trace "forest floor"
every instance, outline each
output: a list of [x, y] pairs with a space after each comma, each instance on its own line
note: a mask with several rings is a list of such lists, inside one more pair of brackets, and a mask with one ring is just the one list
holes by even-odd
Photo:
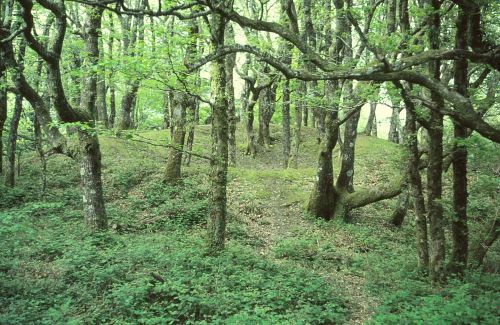
[[[62, 156], [52, 156], [48, 162], [48, 190], [41, 196], [39, 163], [35, 154], [24, 157], [18, 189], [0, 188], [6, 195], [0, 199], [0, 239], [4, 248], [0, 256], [0, 323], [136, 323], [295, 324], [368, 323], [383, 324], [444, 323], [479, 321], [485, 324], [495, 324], [500, 316], [497, 269], [490, 273], [470, 273], [467, 282], [452, 282], [442, 288], [433, 288], [416, 268], [413, 216], [410, 210], [401, 229], [393, 228], [388, 222], [396, 199], [379, 202], [355, 211], [350, 225], [338, 220], [327, 222], [312, 218], [304, 211], [315, 175], [317, 144], [315, 130], [305, 128], [297, 168], [282, 170], [281, 145], [278, 140], [268, 148], [260, 148], [255, 159], [244, 155], [243, 128], [238, 128], [237, 165], [228, 170], [228, 205], [227, 254], [214, 258], [206, 257], [202, 251], [209, 191], [208, 162], [194, 156], [190, 166], [183, 166], [183, 181], [177, 186], [163, 185], [162, 176], [168, 149], [160, 146], [168, 141], [168, 131], [145, 131], [121, 138], [103, 134], [101, 140], [105, 194], [111, 231], [99, 238], [87, 234], [83, 225], [80, 201], [78, 169], [74, 162]], [[398, 177], [402, 168], [400, 147], [381, 139], [359, 136], [356, 146], [355, 188], [369, 188]], [[196, 130], [194, 152], [209, 155], [210, 127], [200, 125]], [[500, 249], [497, 244], [489, 255], [488, 266], [498, 265]], [[484, 209], [494, 208], [496, 195], [481, 202]], [[478, 222], [471, 225], [471, 233], [479, 234], [485, 224]], [[273, 126], [272, 138], [281, 139], [279, 126]], [[335, 151], [334, 171], [339, 169], [338, 147]]]

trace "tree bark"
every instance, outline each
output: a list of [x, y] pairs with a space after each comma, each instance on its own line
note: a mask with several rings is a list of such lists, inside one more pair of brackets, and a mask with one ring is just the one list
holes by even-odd
[[[442, 178], [443, 156], [443, 116], [436, 110], [431, 111], [429, 130], [430, 141], [429, 148], [429, 160], [427, 172], [428, 212], [428, 216], [430, 224], [430, 239], [431, 243], [430, 256], [430, 275], [433, 282], [441, 282], [445, 280], [445, 242], [442, 197]], [[438, 49], [440, 44], [440, 16], [438, 12], [440, 8], [441, 4], [439, 0], [430, 0], [430, 4], [434, 11], [429, 18], [429, 44], [432, 49]], [[440, 62], [436, 60], [429, 63], [429, 72], [435, 79], [440, 80]], [[438, 107], [443, 107], [445, 102], [439, 93], [433, 91], [431, 94], [431, 101]]]
[[332, 156], [332, 152], [337, 142], [338, 138], [339, 127], [334, 123], [338, 116], [338, 109], [333, 107], [327, 112], [325, 139], [320, 143], [321, 147], [318, 159], [318, 163], [316, 179], [309, 200], [307, 210], [315, 216], [329, 221], [333, 216], [336, 205], [337, 194], [334, 185], [333, 165]]
[[[97, 120], [102, 123], [105, 128], [109, 128], [109, 122], [107, 110], [106, 94], [107, 92], [105, 76], [105, 70], [98, 73], [97, 78], [97, 95], [96, 102]], [[104, 49], [102, 37], [102, 33], [103, 32], [99, 31], [99, 59], [101, 62], [104, 58]]]
[[[126, 91], [122, 99], [121, 108], [121, 117], [119, 127], [120, 130], [130, 129], [134, 127], [133, 113], [137, 95], [141, 81], [141, 77], [134, 77], [130, 85], [126, 87]], [[124, 51], [132, 57], [136, 55], [135, 50], [137, 43], [137, 41], [142, 42], [144, 41], [144, 15], [135, 16], [135, 23], [132, 30], [125, 28], [130, 25], [123, 24], [125, 33], [131, 33], [130, 43], [126, 44], [124, 38]], [[139, 10], [144, 9], [145, 5], [145, 0], [139, 0]]]
[[245, 123], [246, 121], [247, 144], [246, 155], [250, 155], [255, 158], [257, 151], [256, 146], [256, 142], [253, 125], [254, 119], [254, 108], [259, 96], [260, 92], [254, 91], [252, 88], [251, 93], [251, 97], [247, 105], [246, 110], [247, 108]]
[[[400, 99], [398, 96], [391, 95], [391, 92], [389, 95], [392, 105], [392, 111], [390, 123], [390, 127], [388, 136], [388, 140], [395, 143], [400, 143], [400, 122], [399, 117], [400, 109], [399, 105]], [[387, 25], [386, 29], [387, 31], [387, 35], [392, 35], [396, 30], [396, 16], [397, 0], [386, 0], [386, 5]]]
[[370, 102], [370, 111], [366, 126], [364, 132], [365, 135], [367, 136], [371, 136], [374, 131], [376, 130], [376, 110], [377, 104], [374, 102]]
[[303, 81], [297, 81], [297, 99], [295, 100], [294, 115], [294, 134], [292, 148], [293, 146], [292, 159], [293, 167], [298, 168], [299, 159], [300, 145], [302, 137], [301, 135], [302, 119], [303, 115], [302, 115], [304, 107], [304, 98], [306, 95], [306, 83]]
[[[449, 266], [449, 270], [453, 273], [463, 275], [467, 266], [468, 250], [467, 198], [468, 196], [467, 189], [467, 149], [464, 141], [468, 133], [467, 129], [454, 121], [454, 139], [455, 143], [452, 155], [453, 173], [453, 202], [454, 216], [452, 224], [452, 235], [453, 247]], [[468, 79], [468, 64], [466, 59], [455, 60], [454, 82], [457, 92], [467, 97]], [[455, 47], [458, 49], [467, 49], [468, 14], [461, 9], [457, 18], [456, 24]]]
[[270, 122], [275, 110], [275, 106], [276, 94], [277, 86], [273, 84], [269, 87], [267, 87], [260, 93], [259, 102], [259, 124], [258, 143], [266, 147], [269, 147], [271, 143], [270, 128]]
[[400, 142], [400, 124], [399, 113], [400, 113], [399, 100], [401, 99], [395, 96], [391, 96], [392, 107], [392, 111], [388, 136], [388, 140], [394, 143], [399, 144]]
[[23, 108], [23, 98], [21, 94], [17, 94], [15, 98], [14, 110], [13, 115], [11, 121], [8, 140], [7, 157], [8, 157], [7, 164], [7, 169], [5, 177], [5, 185], [9, 187], [15, 187], [16, 156], [16, 151], [18, 132], [18, 128]]
[[407, 213], [409, 201], [409, 190], [407, 185], [405, 185], [404, 188], [398, 198], [395, 209], [394, 210], [391, 217], [391, 224], [395, 226], [396, 227], [401, 227], [403, 223]]
[[[344, 129], [344, 136], [343, 145], [341, 148], [341, 168], [337, 180], [336, 187], [342, 191], [346, 191], [350, 193], [354, 192], [354, 185], [353, 187], [354, 174], [355, 146], [357, 137], [357, 128], [360, 116], [359, 110], [349, 118], [346, 123]], [[352, 81], [346, 81], [344, 84], [344, 104], [349, 107], [353, 107], [361, 105], [357, 94], [358, 90], [358, 86], [354, 91]], [[351, 26], [349, 25], [345, 27], [345, 38], [346, 46], [344, 50], [344, 60], [350, 61], [353, 57], [352, 44]]]
[[42, 165], [42, 173], [41, 177], [42, 179], [42, 183], [41, 196], [43, 197], [44, 194], [47, 187], [47, 166], [45, 154], [43, 147], [42, 135], [41, 128], [40, 124], [38, 120], [35, 115], [33, 122], [34, 131], [35, 145], [38, 154], [40, 158], [40, 161]]
[[[192, 157], [191, 153], [193, 146], [195, 134], [195, 128], [199, 121], [199, 100], [193, 96], [186, 94], [187, 112], [187, 126], [188, 136], [186, 142], [187, 153], [184, 157], [184, 164], [189, 167]], [[185, 57], [185, 61], [195, 61], [198, 51], [199, 27], [197, 21], [193, 19], [189, 21], [189, 30], [190, 42], [186, 50]], [[199, 72], [187, 77], [189, 81], [189, 77], [195, 77], [194, 84], [198, 89], [200, 86], [200, 77]]]
[[[226, 83], [227, 79], [225, 69], [225, 60], [222, 56], [213, 62], [211, 68], [211, 79], [212, 97], [214, 98], [212, 126], [212, 149], [211, 172], [211, 202], [210, 217], [208, 225], [209, 251], [213, 253], [219, 252], [224, 248], [227, 208], [227, 198], [226, 194], [228, 159], [228, 122], [226, 90]], [[225, 22], [222, 16], [212, 11], [211, 26], [211, 43], [214, 51], [224, 46], [224, 38]], [[215, 5], [216, 7], [225, 5], [224, 1]]]
[[477, 267], [481, 266], [487, 253], [489, 249], [498, 238], [500, 234], [500, 219], [496, 218], [493, 222], [491, 226], [485, 236], [484, 239], [479, 242], [476, 246], [474, 253], [475, 266]]
[[177, 182], [181, 176], [181, 170], [183, 150], [186, 132], [185, 128], [186, 116], [186, 108], [189, 100], [186, 94], [179, 91], [173, 91], [171, 95], [173, 97], [172, 101], [173, 107], [173, 123], [174, 129], [168, 158], [165, 171], [165, 181], [172, 183]]
[[[87, 130], [78, 128], [79, 150], [79, 154], [81, 169], [81, 175], [83, 191], [83, 200], [85, 219], [86, 224], [91, 228], [98, 230], [102, 230], [107, 228], [107, 217], [105, 207], [102, 184], [101, 161], [101, 152], [98, 137], [94, 130]], [[85, 39], [85, 49], [88, 54], [88, 61], [87, 66], [95, 66], [99, 58], [99, 31], [101, 27], [102, 9], [89, 7], [87, 13], [88, 15], [86, 24]], [[97, 75], [94, 69], [89, 69], [82, 92], [82, 103], [81, 110], [88, 112], [90, 116], [95, 116], [96, 112], [97, 84]], [[93, 126], [91, 118], [88, 122]]]
[[[14, 110], [11, 121], [9, 132], [7, 152], [7, 171], [5, 177], [5, 185], [9, 187], [14, 187], [16, 182], [15, 180], [16, 168], [16, 152], [19, 124], [23, 108], [23, 96], [19, 92], [15, 97]], [[20, 73], [24, 73], [24, 61], [26, 49], [26, 43], [23, 38], [19, 43], [17, 59], [18, 67]], [[49, 33], [44, 30], [44, 35]], [[0, 149], [0, 155], [4, 153]], [[19, 160], [18, 162], [18, 169], [19, 167]], [[19, 168], [18, 170], [18, 176], [19, 174]], [[1, 165], [1, 158], [0, 163]]]
[[[3, 87], [0, 87], [0, 174], [3, 173], [3, 132], [4, 126], [7, 116], [7, 103], [8, 105], [7, 96], [7, 89]], [[0, 57], [0, 80], [2, 84], [6, 84], [5, 69], [2, 69], [3, 62], [3, 58]]]
[[[229, 136], [229, 166], [236, 166], [236, 124], [237, 120], [236, 116], [235, 97], [233, 78], [234, 73], [233, 72], [236, 65], [236, 53], [226, 56], [225, 66], [227, 82], [226, 86], [228, 105]], [[229, 43], [234, 43], [234, 32], [232, 24], [227, 24], [226, 38]]]
[[283, 157], [283, 168], [286, 169], [289, 167], [290, 156], [291, 142], [290, 116], [290, 80], [286, 79], [283, 83], [282, 96], [282, 135]]
[[169, 129], [171, 126], [171, 111], [170, 98], [171, 94], [169, 89], [165, 89], [164, 91], [163, 102], [163, 119], [162, 128], [165, 129]]
[[[113, 128], [115, 124], [116, 110], [116, 98], [114, 78], [114, 72], [115, 72], [113, 68], [109, 69], [108, 82], [109, 90], [110, 94], [109, 113], [108, 124], [109, 128]], [[114, 30], [114, 20], [113, 15], [111, 12], [109, 15], [109, 26], [110, 32], [109, 36], [108, 45], [109, 50], [108, 52], [109, 60], [113, 62], [114, 54], [114, 36], [113, 38]]]

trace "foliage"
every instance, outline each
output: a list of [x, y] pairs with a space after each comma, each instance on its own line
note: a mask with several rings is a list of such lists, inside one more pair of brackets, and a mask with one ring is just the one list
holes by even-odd
[[497, 324], [500, 316], [498, 305], [500, 294], [497, 289], [500, 284], [498, 278], [493, 276], [480, 276], [474, 273], [467, 282], [453, 281], [442, 290], [436, 292], [429, 288], [422, 290], [423, 284], [416, 286], [414, 281], [407, 281], [401, 279], [401, 290], [386, 294], [382, 298], [382, 304], [378, 309], [371, 323], [376, 324], [420, 324], [424, 323], [433, 324]]
[[242, 320], [263, 323], [282, 322], [300, 324], [339, 323], [346, 318], [346, 304], [339, 291], [335, 291], [318, 277], [296, 268], [279, 266], [255, 255], [250, 249], [233, 244], [220, 256], [207, 256], [204, 252], [204, 240], [195, 233], [190, 234], [171, 228], [164, 234], [128, 234], [104, 233], [90, 234], [82, 230], [82, 224], [60, 221], [61, 204], [38, 202], [3, 213], [0, 226], [3, 250], [0, 256], [1, 295], [0, 300], [0, 324], [32, 323], [128, 323], [165, 324], [184, 323], [239, 324]]

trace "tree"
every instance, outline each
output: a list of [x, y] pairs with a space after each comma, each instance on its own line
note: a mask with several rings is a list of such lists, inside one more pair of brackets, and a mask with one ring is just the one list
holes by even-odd
[[[23, 110], [23, 96], [20, 94], [16, 94], [15, 99], [14, 107], [14, 111], [12, 117], [9, 132], [7, 154], [8, 160], [7, 171], [5, 177], [5, 185], [10, 187], [14, 187], [15, 183], [16, 157], [16, 151], [18, 132], [19, 123], [21, 118], [21, 114]], [[24, 59], [26, 47], [26, 43], [22, 40], [19, 45], [18, 52], [18, 58], [19, 70], [22, 71], [24, 70]]]
[[[22, 8], [21, 15], [26, 27], [22, 31], [28, 45], [47, 65], [49, 87], [51, 100], [58, 114], [60, 120], [67, 123], [79, 123], [91, 125], [92, 117], [95, 111], [96, 81], [95, 73], [90, 72], [87, 76], [83, 90], [84, 97], [81, 108], [75, 109], [67, 100], [62, 83], [60, 65], [60, 61], [66, 28], [65, 6], [63, 2], [51, 3], [45, 3], [41, 5], [55, 16], [56, 33], [50, 46], [46, 48], [33, 36], [34, 18], [32, 13], [33, 5], [32, 1], [24, 0], [19, 2]], [[86, 221], [92, 229], [103, 229], [107, 227], [107, 221], [102, 190], [100, 153], [98, 136], [89, 129], [79, 127], [78, 131], [79, 145], [79, 158], [82, 172], [83, 202]], [[16, 89], [28, 100], [35, 111], [37, 117], [54, 147], [58, 150], [65, 151], [65, 139], [57, 129], [51, 119], [47, 103], [31, 86], [26, 80], [14, 56], [11, 42], [2, 42], [0, 50], [8, 66], [14, 70], [13, 79]], [[85, 46], [88, 53], [88, 65], [94, 65], [98, 59], [98, 32], [102, 10], [89, 9], [85, 33]]]
[[[212, 145], [211, 168], [211, 202], [210, 217], [208, 227], [208, 236], [209, 252], [216, 253], [223, 249], [225, 244], [225, 233], [227, 210], [227, 198], [226, 194], [228, 159], [228, 114], [227, 109], [228, 103], [226, 95], [226, 86], [227, 78], [225, 68], [225, 57], [220, 57], [213, 62], [211, 68], [211, 88], [213, 100], [212, 112], [213, 116], [212, 121]], [[224, 46], [225, 18], [216, 11], [226, 6], [226, 1], [214, 1], [210, 3], [212, 11], [210, 26], [210, 38], [212, 49], [215, 52]]]
[[[131, 21], [130, 16], [120, 16], [123, 34], [123, 41], [122, 50], [124, 55], [128, 55], [133, 59], [136, 55], [136, 49], [144, 40], [144, 15], [136, 15], [131, 29]], [[119, 128], [124, 130], [133, 128], [133, 109], [135, 105], [138, 91], [140, 86], [141, 80], [140, 76], [134, 76], [132, 82], [127, 85], [125, 93], [122, 97]], [[146, 6], [146, 0], [140, 0], [138, 9], [143, 10]]]

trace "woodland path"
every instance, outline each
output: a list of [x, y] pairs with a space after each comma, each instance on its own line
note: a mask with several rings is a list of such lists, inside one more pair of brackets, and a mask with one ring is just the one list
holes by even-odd
[[[333, 245], [346, 245], [329, 267], [318, 267], [315, 271], [329, 282], [344, 289], [350, 298], [351, 318], [348, 324], [362, 324], [368, 321], [376, 304], [376, 300], [364, 288], [366, 279], [358, 272], [349, 272], [350, 251], [354, 250], [349, 241], [344, 238], [338, 238], [334, 226], [326, 229], [304, 213], [305, 201], [294, 198], [298, 193], [290, 193], [291, 190], [304, 192], [297, 197], [307, 197], [313, 180], [304, 180], [300, 187], [294, 186], [293, 182], [285, 177], [278, 177], [279, 172], [267, 173], [262, 169], [258, 176], [259, 182], [249, 181], [243, 177], [237, 177], [230, 181], [228, 188], [228, 204], [230, 216], [236, 218], [235, 223], [243, 226], [249, 241], [253, 242], [258, 253], [279, 263], [284, 261], [275, 257], [272, 250], [282, 241], [297, 236], [296, 230], [300, 229], [300, 233], [321, 233], [321, 238], [317, 241], [331, 241]], [[300, 267], [308, 267], [301, 262], [297, 261]]]

